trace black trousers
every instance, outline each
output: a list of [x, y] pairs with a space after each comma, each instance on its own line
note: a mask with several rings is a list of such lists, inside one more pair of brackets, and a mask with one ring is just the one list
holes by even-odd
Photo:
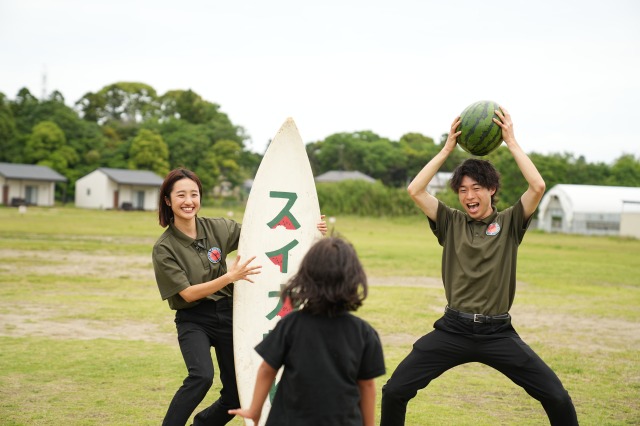
[[220, 397], [210, 406], [196, 415], [194, 419], [194, 426], [218, 426], [227, 424], [234, 416], [228, 414], [228, 410], [240, 407], [235, 374], [233, 350], [232, 315], [233, 302], [230, 297], [217, 302], [206, 300], [193, 308], [177, 310], [175, 319], [180, 347], [188, 371], [188, 375], [172, 400], [163, 422], [167, 426], [184, 426], [193, 412], [204, 398], [213, 383], [214, 375], [211, 347], [214, 347], [219, 368], [220, 379], [223, 386], [220, 392]]
[[[382, 390], [381, 426], [404, 425], [407, 405], [410, 399], [416, 396], [418, 390], [424, 388], [434, 379], [453, 367], [470, 362], [479, 362], [492, 367], [504, 374], [542, 404], [552, 425], [570, 426], [578, 424], [576, 413], [571, 398], [556, 375], [528, 345], [520, 339], [509, 320], [501, 323], [487, 324], [475, 323], [471, 320], [461, 319], [447, 314], [434, 323], [435, 330], [422, 337], [414, 343], [413, 350], [398, 366]], [[427, 413], [424, 424], [429, 424]]]

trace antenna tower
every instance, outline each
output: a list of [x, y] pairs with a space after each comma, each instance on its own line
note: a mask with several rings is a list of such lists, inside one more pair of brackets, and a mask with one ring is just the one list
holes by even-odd
[[43, 101], [46, 100], [47, 92], [47, 82], [46, 65], [43, 65], [42, 84], [41, 100]]

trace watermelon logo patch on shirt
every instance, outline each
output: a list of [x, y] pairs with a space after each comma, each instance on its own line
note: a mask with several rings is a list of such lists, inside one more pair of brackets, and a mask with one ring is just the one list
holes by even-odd
[[220, 248], [216, 247], [213, 247], [208, 250], [207, 257], [210, 262], [215, 264], [220, 262], [222, 255]]
[[490, 236], [494, 236], [498, 234], [500, 231], [500, 226], [497, 222], [493, 222], [488, 226], [486, 231], [486, 235]]

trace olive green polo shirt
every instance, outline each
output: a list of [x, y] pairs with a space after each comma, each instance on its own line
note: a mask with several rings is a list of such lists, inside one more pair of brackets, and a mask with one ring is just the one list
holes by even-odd
[[525, 221], [523, 207], [520, 199], [516, 204], [499, 213], [494, 207], [494, 212], [484, 220], [476, 221], [460, 210], [450, 208], [440, 201], [435, 222], [429, 219], [430, 227], [443, 248], [442, 257], [442, 277], [448, 304], [451, 308], [464, 312], [491, 315], [507, 313], [511, 307], [515, 296], [517, 251], [532, 218]]
[[[197, 238], [193, 239], [180, 231], [171, 223], [154, 245], [152, 255], [153, 266], [159, 291], [163, 300], [168, 300], [170, 308], [175, 310], [196, 306], [200, 301], [187, 303], [178, 293], [192, 285], [210, 281], [227, 273], [226, 258], [229, 253], [237, 250], [241, 226], [236, 222], [223, 218], [204, 218], [196, 217]], [[234, 284], [230, 284], [206, 298], [218, 300], [224, 297], [232, 297]]]

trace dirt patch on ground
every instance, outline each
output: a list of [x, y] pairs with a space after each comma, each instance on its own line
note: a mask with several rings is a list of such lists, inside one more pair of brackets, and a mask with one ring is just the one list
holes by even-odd
[[[139, 255], [131, 255], [121, 256], [103, 253], [89, 253], [81, 251], [55, 251], [51, 250], [42, 255], [40, 263], [29, 262], [28, 273], [34, 275], [76, 275], [99, 276], [105, 278], [120, 278], [125, 277], [147, 279], [153, 279], [153, 274], [151, 258], [151, 254], [143, 256]], [[4, 260], [0, 266], [0, 271], [12, 275], [17, 275], [24, 272], [24, 268], [21, 264], [21, 259], [34, 257], [34, 251], [6, 250], [0, 250], [0, 259]]]
[[[637, 331], [638, 324], [621, 318], [617, 319], [570, 315], [559, 312], [542, 312], [531, 306], [524, 306], [516, 304], [512, 311], [514, 326], [530, 344], [538, 342], [548, 346], [558, 346], [590, 351], [640, 350], [640, 335]], [[129, 321], [121, 323], [80, 319], [56, 320], [57, 312], [39, 305], [2, 306], [0, 302], [0, 335], [5, 336], [31, 336], [62, 339], [80, 339], [85, 340], [102, 338], [121, 340], [139, 340], [159, 343], [176, 344], [175, 331], [166, 331], [166, 324], [159, 324]], [[150, 255], [119, 255], [73, 251], [48, 251], [40, 264], [29, 262], [28, 271], [30, 275], [79, 275], [154, 281]], [[434, 277], [369, 277], [370, 286], [419, 287], [443, 291], [441, 279]], [[23, 273], [24, 267], [20, 260], [34, 255], [34, 251], [0, 250], [0, 274], [17, 275]], [[384, 345], [399, 346], [412, 345], [421, 335], [398, 333], [380, 335]], [[433, 313], [433, 322], [437, 319], [443, 307], [425, 307]], [[519, 283], [520, 288], [527, 283]]]
[[85, 340], [102, 339], [141, 341], [146, 341], [158, 343], [176, 343], [175, 333], [162, 332], [157, 325], [146, 323], [135, 323], [129, 322], [115, 326], [110, 323], [77, 319], [65, 321], [54, 321], [36, 318], [32, 315], [0, 314], [0, 324], [2, 324], [0, 335], [4, 336], [21, 337], [27, 336], [66, 340], [67, 339]]
[[[558, 312], [542, 312], [534, 307], [515, 304], [511, 310], [513, 326], [518, 330], [525, 341], [530, 344], [540, 343], [546, 346], [568, 348], [583, 351], [605, 351], [640, 350], [640, 335], [637, 322], [629, 321], [623, 318], [617, 319], [583, 316]], [[432, 277], [371, 277], [368, 283], [373, 286], [389, 286], [418, 287], [443, 290], [442, 278]], [[411, 345], [422, 336], [402, 333], [395, 334], [381, 334], [381, 339], [385, 345]], [[437, 306], [425, 307], [434, 313], [433, 322], [439, 317], [444, 307]], [[526, 287], [528, 283], [518, 282], [518, 288]]]
[[[638, 323], [619, 319], [612, 319], [594, 318], [557, 313], [542, 313], [528, 307], [512, 309], [512, 322], [515, 328], [526, 342], [531, 345], [541, 344], [545, 346], [576, 350], [583, 353], [588, 352], [603, 352], [640, 351], [640, 334], [638, 330]], [[381, 334], [380, 337], [385, 346], [404, 346], [411, 345], [422, 336], [404, 333], [396, 333], [392, 334]], [[433, 315], [433, 321], [438, 320], [440, 313]], [[434, 307], [433, 312], [439, 311]], [[430, 327], [425, 333], [431, 331]]]

